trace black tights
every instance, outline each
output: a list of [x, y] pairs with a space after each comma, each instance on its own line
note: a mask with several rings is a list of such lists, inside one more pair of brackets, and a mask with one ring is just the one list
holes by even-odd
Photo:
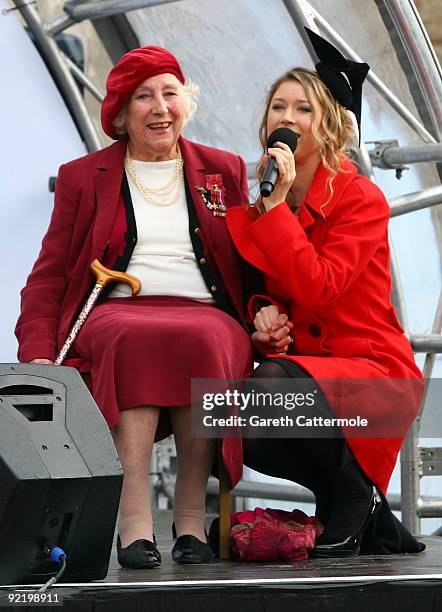
[[[249, 438], [244, 440], [244, 461], [245, 465], [259, 472], [272, 476], [291, 480], [311, 490], [316, 498], [316, 515], [321, 522], [327, 525], [327, 532], [331, 531], [340, 536], [350, 535], [359, 525], [358, 512], [354, 510], [360, 500], [364, 505], [369, 482], [357, 463], [343, 438]], [[253, 378], [311, 378], [309, 374], [292, 362], [282, 359], [273, 359], [261, 363], [253, 374]], [[317, 386], [319, 399], [315, 404], [319, 416], [333, 416], [326, 399]]]

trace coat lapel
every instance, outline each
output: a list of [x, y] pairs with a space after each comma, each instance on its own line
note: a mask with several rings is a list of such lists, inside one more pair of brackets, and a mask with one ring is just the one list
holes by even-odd
[[[238, 271], [237, 255], [233, 244], [226, 227], [226, 218], [216, 216], [208, 209], [196, 187], [206, 187], [206, 175], [219, 173], [219, 164], [216, 153], [212, 150], [205, 151], [200, 145], [196, 146], [182, 136], [179, 141], [184, 161], [184, 170], [195, 208], [201, 227], [204, 241], [221, 275], [224, 284], [239, 312], [242, 312], [241, 291], [241, 280]], [[234, 191], [227, 196], [235, 198]], [[228, 190], [231, 186], [225, 185]], [[205, 157], [200, 156], [201, 151]]]
[[93, 231], [93, 251], [100, 259], [106, 247], [107, 243], [110, 237], [121, 193], [121, 186], [124, 169], [124, 157], [126, 149], [126, 141], [119, 141], [101, 152], [102, 154], [97, 156], [95, 167], [95, 194], [97, 210], [96, 211], [96, 220]]
[[299, 218], [301, 225], [305, 229], [313, 224], [319, 219], [326, 220], [339, 200], [349, 182], [351, 182], [356, 174], [356, 168], [347, 158], [343, 157], [340, 161], [342, 170], [334, 177], [332, 184], [333, 191], [330, 197], [329, 182], [330, 173], [322, 163], [319, 164], [307, 194], [301, 207]]
[[192, 146], [191, 142], [181, 136], [179, 141], [184, 162], [184, 170], [186, 178], [195, 208], [198, 217], [200, 221], [204, 236], [209, 244], [211, 243], [212, 233], [215, 219], [202, 200], [201, 195], [197, 192], [196, 187], [206, 187], [206, 177], [207, 171], [205, 162], [200, 157], [196, 148]]

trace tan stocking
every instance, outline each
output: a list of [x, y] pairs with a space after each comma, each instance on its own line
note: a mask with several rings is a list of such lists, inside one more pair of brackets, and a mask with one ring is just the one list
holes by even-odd
[[113, 438], [123, 469], [124, 477], [122, 493], [120, 501], [118, 529], [122, 547], [126, 547], [137, 539], [147, 539], [153, 542], [153, 532], [149, 484], [149, 472], [154, 438], [159, 416], [159, 407], [139, 407], [133, 409], [122, 411], [120, 423], [112, 431]]
[[177, 476], [174, 499], [174, 520], [178, 536], [188, 534], [194, 535], [202, 541], [206, 542], [204, 527], [206, 504], [206, 493], [207, 481], [211, 470], [216, 440], [210, 439], [190, 438], [190, 406], [169, 408], [169, 410], [177, 451]]

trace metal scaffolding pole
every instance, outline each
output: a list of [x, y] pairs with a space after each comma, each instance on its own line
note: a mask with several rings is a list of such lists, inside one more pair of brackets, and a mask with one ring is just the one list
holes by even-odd
[[304, 28], [305, 26], [310, 27], [312, 26], [305, 8], [302, 4], [296, 0], [282, 0], [285, 7], [298, 31], [309, 54], [314, 63], [317, 61], [316, 54], [312, 44]]
[[[233, 497], [238, 497], [273, 500], [315, 504], [315, 500], [314, 495], [307, 489], [299, 485], [293, 484], [288, 485], [251, 481], [245, 480], [241, 480], [231, 492]], [[442, 498], [437, 498], [428, 496], [424, 496], [420, 502], [420, 507], [425, 515], [435, 512], [437, 508], [442, 508]], [[387, 500], [392, 510], [399, 511], [401, 510], [402, 499], [400, 494], [387, 494]], [[218, 495], [219, 483], [216, 478], [210, 477], [208, 482], [207, 493], [211, 495]]]
[[[418, 443], [421, 417], [425, 405], [426, 393], [425, 393], [418, 414], [412, 427], [409, 431], [401, 452], [401, 475], [402, 505], [402, 520], [406, 528], [416, 534], [420, 534], [420, 517], [427, 517], [426, 508], [422, 506], [422, 500], [420, 494], [420, 479], [423, 474], [423, 463]], [[415, 351], [427, 353], [424, 365], [423, 373], [426, 380], [431, 378], [436, 354], [442, 352], [442, 338], [441, 334], [442, 324], [442, 293], [441, 291], [432, 328], [432, 336], [412, 336], [410, 340]], [[431, 511], [435, 512], [435, 507], [433, 503]], [[441, 512], [436, 516], [442, 516]]]
[[420, 534], [420, 520], [417, 514], [416, 509], [420, 499], [420, 484], [418, 439], [419, 433], [419, 421], [415, 421], [409, 431], [402, 447], [400, 455], [401, 472], [402, 511], [401, 518], [404, 526], [412, 533], [416, 535]]
[[442, 500], [437, 498], [425, 500], [419, 497], [417, 507], [417, 513], [420, 518], [437, 518], [442, 516]]
[[389, 200], [391, 208], [391, 216], [394, 217], [402, 215], [411, 212], [435, 206], [442, 204], [442, 185], [441, 185], [425, 189], [419, 192], [415, 192], [396, 197]]
[[[436, 56], [432, 51], [432, 47], [418, 13], [412, 2], [408, 0], [384, 0], [385, 5], [400, 37], [404, 44], [404, 48], [414, 69], [414, 74], [420, 86], [437, 140], [440, 141], [442, 129], [442, 71]], [[430, 53], [423, 53], [419, 50], [425, 45]]]
[[101, 103], [104, 98], [104, 94], [98, 90], [95, 86], [87, 77], [78, 67], [75, 63], [70, 60], [65, 54], [61, 52], [63, 58], [75, 79], [82, 85], [94, 96], [97, 101]]
[[410, 340], [413, 348], [415, 352], [425, 353], [429, 354], [433, 354], [442, 353], [442, 337], [440, 333], [434, 333], [430, 335], [417, 335], [411, 336]]
[[81, 135], [85, 142], [88, 151], [92, 152], [101, 148], [101, 143], [77, 85], [55, 41], [47, 36], [43, 28], [43, 25], [38, 14], [34, 6], [24, 4], [18, 0], [13, 0], [16, 7], [19, 11], [32, 32], [44, 58], [53, 70], [57, 79], [60, 88], [68, 101], [72, 113], [79, 127]]
[[384, 146], [382, 142], [376, 147], [369, 151], [373, 165], [385, 169], [389, 169], [402, 166], [408, 163], [442, 162], [442, 143], [432, 143], [416, 145], [402, 146], [392, 144]]
[[173, 2], [178, 2], [183, 0], [103, 0], [101, 1], [93, 1], [80, 4], [73, 2], [66, 2], [64, 9], [65, 15], [61, 15], [48, 22], [45, 26], [45, 31], [48, 36], [53, 36], [61, 32], [73, 24], [81, 21], [98, 19], [112, 16], [144, 8], [153, 7]]

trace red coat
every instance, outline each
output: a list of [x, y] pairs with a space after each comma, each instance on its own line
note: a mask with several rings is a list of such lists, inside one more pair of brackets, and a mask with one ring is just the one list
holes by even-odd
[[[115, 234], [115, 227], [121, 225], [121, 212], [124, 208], [121, 191], [126, 143], [120, 141], [104, 149], [61, 166], [57, 180], [54, 209], [48, 230], [44, 238], [41, 251], [22, 292], [21, 312], [15, 331], [19, 342], [18, 357], [21, 362], [28, 362], [35, 358], [54, 359], [65, 340], [71, 325], [95, 280], [88, 266], [96, 258], [101, 261], [111, 238], [110, 250], [118, 254], [118, 248], [114, 248], [114, 237], [117, 241], [122, 237]], [[245, 317], [244, 296], [240, 272], [240, 260], [227, 230], [225, 218], [212, 216], [194, 186], [206, 187], [206, 174], [222, 174], [225, 191], [226, 206], [248, 201], [248, 188], [245, 164], [241, 158], [227, 152], [191, 142], [181, 137], [180, 142], [186, 178], [192, 194], [201, 229], [199, 236], [203, 239], [206, 259], [216, 270], [241, 320]], [[240, 439], [224, 444], [223, 454], [234, 485], [240, 477], [242, 468]]]
[[[388, 234], [389, 206], [379, 188], [366, 178], [358, 175], [354, 166], [345, 159], [343, 169], [333, 180], [333, 195], [327, 205], [326, 182], [330, 173], [320, 164], [297, 218], [284, 202], [260, 217], [239, 206], [228, 210], [228, 226], [238, 250], [246, 260], [264, 272], [267, 293], [278, 302], [294, 324], [292, 331], [294, 342], [286, 358], [300, 365], [315, 378], [408, 378], [421, 379], [422, 375], [415, 363], [411, 346], [404, 334], [391, 302], [391, 284]], [[385, 492], [403, 440], [399, 439], [351, 438], [348, 442], [355, 456], [369, 477]], [[405, 417], [411, 422], [418, 406], [416, 401]], [[253, 299], [250, 308], [252, 317], [256, 304]]]

